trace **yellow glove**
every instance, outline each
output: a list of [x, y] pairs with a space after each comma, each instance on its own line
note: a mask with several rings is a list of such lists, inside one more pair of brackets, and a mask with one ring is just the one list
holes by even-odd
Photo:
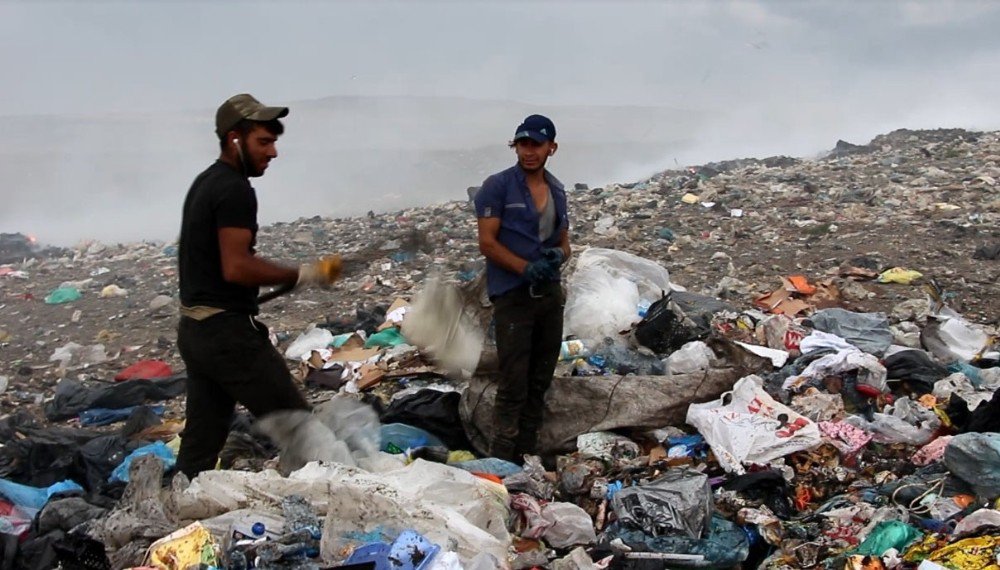
[[332, 255], [321, 258], [319, 261], [313, 263], [301, 265], [299, 269], [299, 276], [296, 285], [297, 288], [309, 286], [327, 287], [340, 277], [342, 270], [342, 258], [338, 255]]

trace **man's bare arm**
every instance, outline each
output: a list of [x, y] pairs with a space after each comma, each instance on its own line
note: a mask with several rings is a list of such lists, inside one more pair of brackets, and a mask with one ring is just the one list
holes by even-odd
[[225, 227], [219, 229], [218, 234], [223, 278], [228, 282], [248, 287], [272, 285], [293, 284], [298, 280], [300, 270], [283, 266], [253, 255], [250, 251], [252, 236], [250, 229]]

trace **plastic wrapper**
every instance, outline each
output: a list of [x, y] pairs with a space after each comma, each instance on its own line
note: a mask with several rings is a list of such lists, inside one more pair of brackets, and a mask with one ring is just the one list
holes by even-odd
[[756, 377], [750, 376], [737, 381], [731, 392], [725, 394], [718, 400], [689, 406], [687, 417], [687, 423], [696, 427], [710, 445], [721, 466], [728, 471], [740, 474], [745, 472], [744, 463], [764, 464], [794, 452], [811, 448], [822, 443], [819, 430], [815, 423], [775, 400], [755, 382]]
[[663, 476], [647, 484], [623, 489], [613, 496], [612, 505], [620, 523], [630, 528], [639, 529], [651, 536], [681, 533], [693, 539], [699, 539], [708, 532], [712, 512], [711, 491], [707, 475], [688, 469], [675, 469], [669, 471]]

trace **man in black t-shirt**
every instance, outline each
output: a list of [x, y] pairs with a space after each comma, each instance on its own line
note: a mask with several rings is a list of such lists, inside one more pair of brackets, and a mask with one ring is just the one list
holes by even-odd
[[308, 404], [295, 385], [285, 362], [270, 341], [267, 327], [257, 320], [259, 287], [269, 285], [324, 286], [333, 282], [341, 272], [339, 258], [328, 258], [296, 268], [283, 266], [256, 256], [257, 198], [248, 178], [261, 176], [276, 156], [275, 142], [285, 129], [279, 119], [289, 114], [286, 107], [267, 107], [246, 93], [230, 98], [219, 107], [216, 116], [216, 129], [221, 149], [219, 159], [196, 178], [185, 199], [179, 246], [179, 269], [181, 313], [177, 344], [188, 371], [186, 421], [176, 467], [191, 478], [204, 470], [213, 469], [224, 446], [237, 401], [257, 417], [279, 410], [310, 409]]

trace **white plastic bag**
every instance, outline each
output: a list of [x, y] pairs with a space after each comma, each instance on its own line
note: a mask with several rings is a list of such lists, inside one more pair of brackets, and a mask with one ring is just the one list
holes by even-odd
[[580, 254], [577, 264], [577, 271], [588, 268], [599, 269], [615, 277], [624, 277], [635, 284], [641, 299], [651, 303], [661, 298], [664, 292], [671, 290], [671, 285], [668, 271], [658, 263], [626, 252], [602, 248], [589, 248]]
[[616, 277], [597, 267], [577, 269], [571, 278], [564, 313], [565, 333], [592, 342], [600, 342], [606, 337], [616, 338], [619, 332], [630, 328], [632, 324], [640, 320], [637, 309], [640, 299], [636, 284], [624, 277]]
[[720, 464], [726, 471], [741, 474], [745, 473], [744, 463], [764, 464], [794, 452], [812, 448], [822, 443], [818, 427], [815, 423], [775, 400], [761, 388], [755, 376], [748, 376], [738, 381], [731, 392], [724, 393], [720, 399], [700, 404], [692, 404], [688, 409], [686, 422], [696, 427], [710, 445]]
[[640, 304], [649, 305], [661, 298], [664, 292], [672, 289], [668, 271], [657, 263], [625, 252], [602, 248], [589, 248], [579, 255], [576, 261], [576, 269], [568, 281], [568, 292], [565, 310], [565, 332], [585, 340], [601, 341], [606, 337], [616, 338], [618, 332], [627, 329], [640, 320], [638, 309]]
[[319, 350], [327, 348], [334, 338], [332, 333], [325, 328], [314, 327], [300, 334], [289, 346], [285, 352], [285, 357], [290, 360], [302, 360], [309, 357], [313, 350]]
[[545, 505], [542, 509], [541, 517], [551, 525], [541, 535], [548, 545], [558, 548], [566, 548], [571, 546], [592, 544], [597, 541], [592, 520], [585, 510], [574, 504], [561, 502], [553, 502]]
[[940, 419], [931, 411], [914, 402], [907, 397], [898, 399], [891, 407], [886, 408], [886, 413], [873, 413], [873, 421], [869, 422], [861, 416], [851, 416], [844, 422], [874, 434], [874, 441], [882, 443], [904, 443], [916, 446], [921, 446], [929, 442], [940, 426]]
[[942, 362], [951, 362], [955, 361], [970, 362], [980, 355], [985, 353], [990, 344], [990, 338], [984, 331], [970, 323], [954, 310], [946, 306], [928, 318], [928, 322], [921, 333], [921, 342], [924, 347]]
[[710, 366], [711, 362], [715, 357], [714, 353], [703, 341], [692, 341], [687, 343], [677, 351], [672, 353], [664, 362], [670, 374], [689, 374], [707, 370]]

